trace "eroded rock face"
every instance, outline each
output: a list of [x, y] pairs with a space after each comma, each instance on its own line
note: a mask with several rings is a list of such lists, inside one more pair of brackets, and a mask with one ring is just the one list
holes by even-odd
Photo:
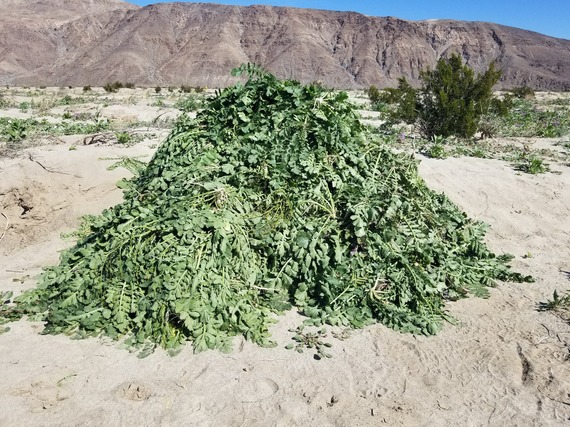
[[570, 90], [570, 41], [545, 36], [537, 33], [489, 23], [441, 20], [435, 21], [407, 21], [390, 17], [370, 17], [355, 13], [263, 6], [244, 7], [194, 3], [162, 3], [141, 8], [119, 0], [0, 0], [0, 84], [40, 85], [100, 85], [112, 80], [127, 81], [142, 84], [202, 85], [214, 87], [230, 84], [229, 70], [243, 62], [256, 62], [280, 76], [305, 81], [321, 80], [325, 85], [342, 88], [395, 85], [400, 75], [416, 82], [421, 69], [433, 67], [439, 58], [458, 52], [476, 71], [482, 71], [494, 60], [503, 71], [502, 87], [529, 85], [535, 89]]

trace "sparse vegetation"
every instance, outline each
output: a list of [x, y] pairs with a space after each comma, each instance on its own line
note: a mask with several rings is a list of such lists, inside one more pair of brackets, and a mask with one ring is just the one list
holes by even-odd
[[570, 291], [567, 291], [561, 295], [556, 289], [553, 293], [552, 299], [548, 300], [545, 302], [539, 303], [538, 307], [540, 311], [552, 311], [565, 321], [570, 322]]
[[570, 131], [570, 114], [566, 111], [560, 110], [552, 111], [539, 109], [535, 104], [528, 100], [515, 100], [508, 114], [495, 118], [498, 127], [497, 134], [502, 136], [519, 137], [539, 137], [554, 138], [567, 135]]
[[535, 97], [535, 93], [533, 89], [527, 86], [520, 86], [522, 87], [517, 87], [510, 90], [509, 89], [509, 93], [515, 98], [522, 99], [530, 99]]
[[116, 82], [106, 83], [103, 87], [103, 88], [106, 92], [110, 93], [114, 93], [118, 91], [120, 89], [124, 87], [123, 83], [118, 81], [114, 81]]
[[175, 107], [176, 108], [183, 112], [188, 112], [195, 111], [201, 108], [203, 100], [201, 98], [191, 95], [180, 99], [176, 102]]

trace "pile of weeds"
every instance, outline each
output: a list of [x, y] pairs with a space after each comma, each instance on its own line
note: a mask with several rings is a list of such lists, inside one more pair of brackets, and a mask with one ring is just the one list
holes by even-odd
[[89, 234], [61, 256], [60, 264], [45, 270], [37, 288], [18, 298], [17, 306], [46, 320], [45, 333], [70, 333], [82, 336], [128, 337], [126, 343], [146, 352], [159, 345], [174, 352], [183, 341], [191, 341], [196, 351], [212, 348], [229, 349], [232, 337], [239, 334], [263, 346], [273, 345], [267, 328], [275, 321], [275, 315], [296, 305], [312, 325], [330, 324], [357, 327], [379, 322], [397, 330], [434, 335], [447, 317], [443, 303], [472, 294], [485, 297], [496, 280], [532, 280], [508, 269], [509, 256], [495, 256], [484, 244], [485, 226], [470, 219], [444, 196], [429, 190], [418, 174], [416, 162], [406, 154], [395, 154], [383, 145], [369, 138], [346, 94], [327, 91], [320, 86], [280, 80], [250, 64], [235, 71], [248, 73], [248, 81], [218, 92], [193, 119], [183, 114], [146, 168], [126, 185], [125, 202], [89, 220]]

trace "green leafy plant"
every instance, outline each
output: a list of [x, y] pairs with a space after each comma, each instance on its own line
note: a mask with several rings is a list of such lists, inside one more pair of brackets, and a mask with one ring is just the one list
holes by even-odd
[[553, 293], [552, 299], [545, 302], [539, 303], [538, 307], [540, 311], [553, 311], [560, 315], [564, 319], [570, 321], [570, 291], [568, 291], [564, 294], [560, 295], [556, 289]]
[[10, 328], [4, 325], [10, 322], [21, 319], [25, 313], [19, 309], [16, 305], [12, 304], [13, 292], [4, 292], [0, 291], [0, 334], [9, 331]]
[[5, 131], [6, 133], [6, 137], [8, 142], [20, 142], [25, 139], [28, 135], [28, 128], [29, 128], [27, 120], [19, 119], [12, 119], [8, 121], [8, 126]]
[[424, 152], [428, 157], [438, 159], [444, 159], [448, 157], [448, 154], [445, 148], [446, 141], [444, 137], [438, 136], [434, 136], [431, 141], [428, 147]]
[[175, 353], [183, 341], [192, 341], [195, 352], [210, 348], [229, 349], [232, 337], [239, 334], [260, 345], [272, 346], [268, 326], [275, 322], [275, 314], [296, 306], [313, 326], [325, 324], [358, 328], [378, 321], [397, 330], [421, 334], [435, 334], [449, 317], [444, 308], [445, 301], [473, 295], [485, 297], [496, 280], [529, 281], [533, 279], [511, 271], [508, 265], [511, 256], [495, 256], [484, 244], [485, 225], [471, 220], [443, 195], [429, 190], [418, 174], [416, 163], [406, 153], [398, 154], [369, 136], [347, 94], [330, 92], [320, 86], [280, 80], [255, 65], [244, 65], [233, 72], [250, 76], [247, 81], [217, 92], [195, 117], [181, 116], [146, 168], [125, 185], [124, 202], [104, 212], [89, 225], [90, 234], [61, 255], [60, 263], [43, 271], [37, 288], [18, 298], [17, 305], [28, 313], [43, 315], [46, 333], [68, 333], [84, 336], [127, 337], [126, 344], [147, 351], [159, 345]]
[[118, 144], [125, 145], [131, 144], [132, 142], [132, 135], [127, 132], [116, 132], [115, 135]]
[[198, 110], [202, 105], [202, 101], [200, 98], [191, 95], [180, 99], [176, 102], [175, 107], [181, 111], [185, 112], [189, 112]]
[[519, 156], [519, 159], [514, 166], [516, 170], [518, 170], [530, 174], [538, 174], [545, 173], [549, 171], [549, 166], [540, 157], [535, 154], [524, 152]]
[[299, 353], [303, 353], [305, 349], [315, 350], [316, 352], [314, 356], [315, 359], [320, 360], [326, 358], [332, 358], [331, 354], [327, 352], [328, 348], [332, 347], [332, 344], [324, 341], [327, 337], [327, 333], [325, 328], [321, 328], [315, 332], [305, 332], [305, 327], [302, 325], [294, 329], [290, 329], [289, 332], [295, 333], [292, 339], [295, 343], [289, 344], [284, 348], [289, 349], [293, 349]]
[[19, 103], [19, 107], [20, 111], [25, 113], [26, 112], [30, 109], [30, 103], [26, 101]]
[[555, 111], [541, 110], [529, 100], [515, 100], [509, 113], [498, 119], [498, 133], [503, 136], [522, 137], [545, 137], [550, 138], [561, 137], [570, 133], [570, 115], [564, 111]]

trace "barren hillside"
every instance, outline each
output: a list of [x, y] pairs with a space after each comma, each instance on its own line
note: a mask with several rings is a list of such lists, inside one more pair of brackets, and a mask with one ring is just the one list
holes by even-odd
[[200, 3], [162, 3], [141, 8], [119, 0], [0, 0], [0, 84], [21, 85], [100, 85], [113, 79], [148, 85], [185, 84], [215, 87], [229, 83], [229, 70], [243, 62], [257, 62], [282, 77], [291, 77], [304, 81], [319, 80], [334, 87], [383, 86], [393, 85], [402, 74], [415, 81], [421, 68], [432, 67], [440, 57], [457, 51], [475, 70], [481, 70], [494, 60], [504, 71], [502, 86], [529, 85], [537, 89], [570, 90], [570, 41], [491, 23], [452, 21], [408, 21], [390, 17], [369, 17], [357, 13], [261, 6], [240, 7]]

